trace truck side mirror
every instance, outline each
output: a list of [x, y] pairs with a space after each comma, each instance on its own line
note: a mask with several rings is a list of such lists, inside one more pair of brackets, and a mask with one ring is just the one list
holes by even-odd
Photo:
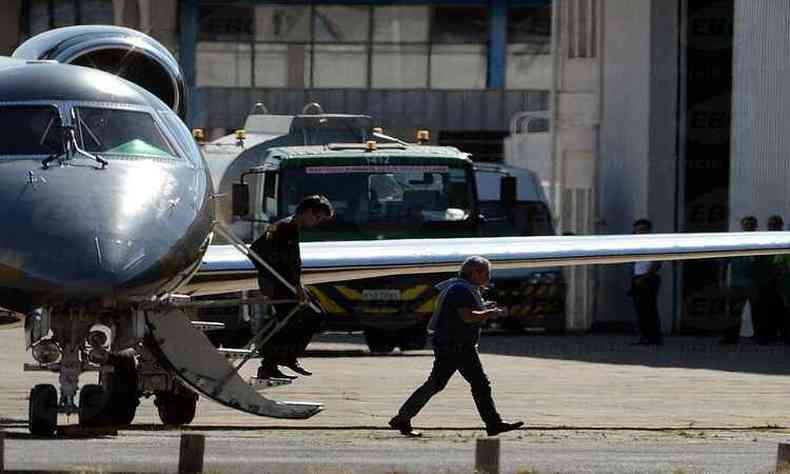
[[234, 216], [244, 217], [248, 217], [250, 212], [249, 199], [249, 186], [246, 184], [234, 183], [232, 190], [232, 210]]
[[517, 178], [514, 176], [503, 176], [500, 180], [500, 199], [503, 205], [507, 207], [514, 205], [517, 200]]

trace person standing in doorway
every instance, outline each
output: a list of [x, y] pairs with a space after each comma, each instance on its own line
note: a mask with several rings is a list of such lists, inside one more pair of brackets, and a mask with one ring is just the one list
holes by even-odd
[[[661, 281], [659, 272], [662, 263], [651, 261], [640, 261], [634, 263], [632, 269], [631, 285], [629, 293], [633, 301], [637, 317], [637, 321], [640, 334], [640, 339], [633, 345], [663, 345], [663, 337], [661, 329], [657, 297]], [[647, 219], [639, 219], [633, 223], [633, 234], [645, 234], [652, 232], [652, 222]]]
[[[755, 276], [755, 257], [751, 256], [729, 258], [725, 267], [725, 275], [729, 269], [729, 281], [727, 285], [728, 314], [727, 326], [719, 343], [727, 345], [739, 343], [742, 321], [742, 315], [747, 302], [750, 303], [753, 325], [757, 334], [757, 325], [754, 321], [757, 291]], [[759, 227], [757, 218], [751, 215], [743, 216], [740, 222], [741, 231], [746, 232], [757, 231]]]
[[458, 370], [470, 385], [473, 397], [479, 414], [486, 426], [487, 435], [492, 436], [520, 428], [524, 422], [507, 423], [502, 421], [493, 401], [490, 383], [483, 369], [478, 352], [478, 343], [482, 323], [490, 319], [505, 316], [505, 311], [494, 304], [484, 302], [479, 290], [487, 285], [490, 279], [490, 262], [482, 257], [474, 256], [466, 259], [463, 263], [458, 277], [440, 283], [437, 287], [440, 291], [433, 314], [428, 326], [434, 333], [434, 364], [427, 381], [417, 388], [401, 407], [397, 415], [390, 420], [389, 425], [405, 436], [421, 436], [419, 432], [413, 429], [411, 421], [434, 395], [443, 390], [454, 373]]

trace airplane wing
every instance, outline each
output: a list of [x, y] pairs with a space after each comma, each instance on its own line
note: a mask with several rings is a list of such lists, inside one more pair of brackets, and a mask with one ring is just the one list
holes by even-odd
[[[401, 240], [375, 241], [314, 242], [301, 244], [303, 267], [302, 282], [309, 284], [394, 275], [455, 272], [466, 257], [478, 254], [489, 259], [494, 269], [503, 269], [594, 264], [614, 264], [641, 261], [665, 261], [790, 253], [790, 232], [743, 232], [739, 233], [704, 233], [568, 236]], [[212, 294], [257, 289], [257, 273], [248, 257], [230, 245], [216, 245], [209, 248], [197, 273], [181, 292], [194, 295]]]
[[[301, 244], [303, 268], [302, 281], [309, 284], [393, 275], [455, 272], [467, 256], [481, 255], [489, 259], [495, 269], [505, 269], [592, 264], [613, 264], [647, 260], [660, 261], [790, 253], [790, 232], [748, 232], [742, 233], [609, 235], [488, 238], [321, 242]], [[264, 397], [239, 378], [236, 370], [214, 351], [207, 338], [191, 327], [187, 318], [160, 314], [149, 317], [148, 322], [156, 339], [161, 361], [172, 369], [184, 383], [206, 396], [225, 405], [258, 415], [286, 418], [307, 418], [321, 411], [321, 403], [279, 402]], [[257, 272], [248, 257], [233, 245], [217, 245], [209, 248], [197, 273], [180, 292], [193, 295], [221, 293], [257, 289]]]

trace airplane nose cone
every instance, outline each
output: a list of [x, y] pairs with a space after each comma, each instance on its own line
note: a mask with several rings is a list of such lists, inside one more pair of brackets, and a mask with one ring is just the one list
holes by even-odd
[[196, 216], [195, 208], [186, 204], [179, 205], [186, 192], [172, 172], [155, 166], [130, 168], [115, 160], [104, 170], [73, 166], [33, 172], [41, 175], [36, 183], [20, 183], [23, 172], [13, 180], [0, 168], [0, 218], [4, 223], [4, 232], [0, 233], [0, 297], [7, 290], [33, 295], [32, 299], [90, 299], [147, 295], [183, 270], [187, 259], [195, 259], [195, 253], [180, 244]]

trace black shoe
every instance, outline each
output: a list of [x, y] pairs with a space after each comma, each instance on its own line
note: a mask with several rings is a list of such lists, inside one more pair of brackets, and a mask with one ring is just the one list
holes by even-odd
[[518, 429], [525, 424], [521, 421], [510, 423], [500, 422], [495, 425], [487, 427], [486, 431], [489, 436], [495, 436], [499, 434]]
[[301, 375], [307, 376], [311, 376], [312, 372], [302, 367], [298, 360], [295, 360], [284, 366]]
[[276, 378], [292, 380], [298, 377], [287, 375], [280, 371], [276, 365], [262, 365], [258, 368], [257, 375], [257, 379], [267, 379]]
[[397, 430], [403, 435], [409, 437], [421, 437], [422, 433], [418, 431], [414, 430], [409, 420], [404, 420], [397, 416], [392, 418], [389, 422], [389, 426], [393, 429]]

